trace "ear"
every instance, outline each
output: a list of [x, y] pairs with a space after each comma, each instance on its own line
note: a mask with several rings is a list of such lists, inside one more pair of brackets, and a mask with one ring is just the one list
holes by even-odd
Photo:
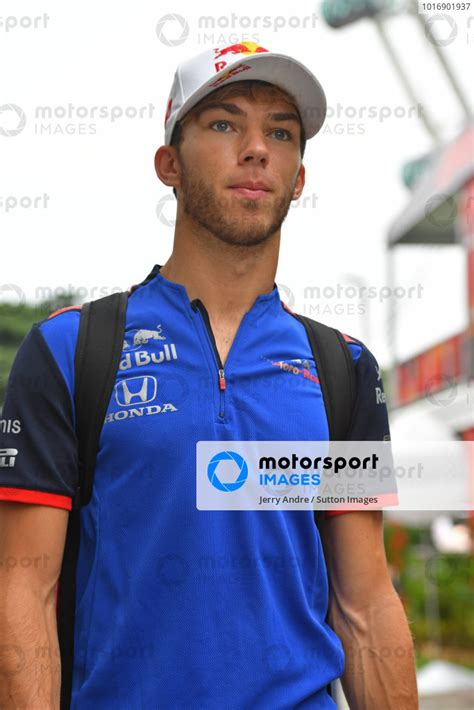
[[164, 184], [170, 187], [180, 187], [180, 167], [176, 147], [169, 145], [163, 145], [156, 152], [154, 160], [155, 170], [158, 177]]
[[292, 200], [298, 200], [302, 193], [305, 183], [305, 168], [303, 164], [301, 164], [298, 173], [293, 194]]

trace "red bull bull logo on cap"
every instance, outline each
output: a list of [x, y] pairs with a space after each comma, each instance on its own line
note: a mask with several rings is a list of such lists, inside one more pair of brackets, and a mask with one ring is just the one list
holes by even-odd
[[[215, 55], [214, 59], [217, 60], [227, 55], [248, 54], [252, 54], [264, 52], [269, 52], [267, 49], [254, 42], [246, 41], [245, 42], [233, 44], [223, 48], [215, 48]], [[228, 63], [224, 60], [219, 61], [215, 61], [215, 68], [217, 72], [223, 69]]]
[[241, 42], [243, 43], [233, 44], [228, 46], [224, 48], [217, 48], [214, 50], [216, 59], [227, 54], [248, 54], [246, 53], [252, 54], [260, 52], [266, 52], [270, 51], [266, 49], [254, 42]]

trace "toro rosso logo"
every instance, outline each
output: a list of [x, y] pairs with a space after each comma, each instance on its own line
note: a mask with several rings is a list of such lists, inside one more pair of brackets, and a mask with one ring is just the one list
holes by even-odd
[[[233, 44], [223, 48], [214, 48], [215, 55], [214, 59], [216, 72], [220, 71], [227, 66], [227, 62], [222, 58], [228, 55], [249, 55], [259, 53], [268, 52], [268, 50], [254, 42], [247, 41], [241, 43]], [[227, 73], [225, 78], [228, 78]], [[220, 81], [216, 82], [220, 84]]]

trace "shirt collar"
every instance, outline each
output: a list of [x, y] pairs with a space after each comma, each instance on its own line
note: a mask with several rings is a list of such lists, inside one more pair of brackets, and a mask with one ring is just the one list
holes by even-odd
[[[152, 270], [143, 282], [138, 285], [143, 285], [153, 280], [157, 286], [173, 290], [179, 295], [186, 305], [190, 305], [191, 302], [188, 296], [186, 289], [183, 285], [169, 280], [159, 272], [163, 265], [155, 264]], [[281, 310], [281, 303], [280, 294], [276, 282], [274, 282], [272, 291], [258, 295], [249, 311], [251, 314], [256, 313], [260, 314], [263, 310]]]

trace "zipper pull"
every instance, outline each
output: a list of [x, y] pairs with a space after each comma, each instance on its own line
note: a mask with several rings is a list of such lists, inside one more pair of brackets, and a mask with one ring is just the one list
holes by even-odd
[[225, 390], [226, 386], [224, 371], [223, 369], [219, 369], [219, 389], [221, 390]]

